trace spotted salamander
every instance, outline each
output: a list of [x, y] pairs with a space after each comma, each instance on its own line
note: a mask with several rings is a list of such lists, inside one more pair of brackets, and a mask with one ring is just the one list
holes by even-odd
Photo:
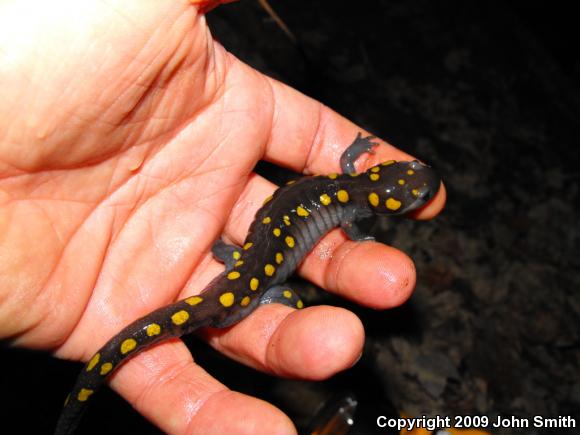
[[133, 322], [108, 341], [86, 364], [66, 402], [56, 428], [55, 435], [65, 435], [73, 433], [90, 397], [124, 361], [160, 341], [190, 333], [202, 327], [227, 327], [246, 317], [261, 304], [280, 303], [301, 309], [303, 303], [284, 282], [292, 274], [309, 251], [331, 229], [340, 226], [351, 240], [368, 240], [372, 238], [360, 229], [356, 222], [372, 215], [398, 215], [405, 214], [422, 206], [435, 195], [439, 188], [440, 179], [431, 168], [416, 161], [388, 161], [372, 167], [363, 173], [355, 173], [354, 162], [363, 152], [372, 153], [377, 143], [372, 142], [373, 136], [363, 137], [360, 133], [340, 158], [342, 173], [302, 178], [278, 189], [257, 213], [242, 248], [217, 241], [212, 250], [214, 255], [225, 264], [226, 270], [218, 276], [200, 293], [156, 310]]

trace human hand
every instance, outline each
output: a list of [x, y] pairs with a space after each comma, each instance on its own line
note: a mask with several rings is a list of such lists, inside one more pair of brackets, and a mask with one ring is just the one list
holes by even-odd
[[[361, 129], [312, 100], [240, 63], [211, 38], [203, 17], [194, 6], [176, 1], [128, 1], [109, 3], [88, 0], [84, 2], [62, 1], [28, 3], [4, 2], [0, 7], [0, 220], [1, 230], [0, 335], [21, 346], [49, 349], [60, 357], [87, 360], [104, 342], [133, 320], [176, 299], [200, 292], [223, 268], [208, 251], [221, 232], [238, 245], [243, 239], [257, 209], [275, 187], [251, 171], [261, 158], [303, 173], [338, 172], [339, 155]], [[268, 428], [268, 433], [293, 433], [293, 425], [282, 412], [264, 402], [229, 390], [195, 365], [183, 343], [173, 340], [134, 357], [111, 378], [111, 386], [162, 429], [170, 433], [207, 432], [257, 433], [258, 428]], [[353, 313], [333, 307], [312, 307], [298, 312], [277, 304], [261, 307], [234, 328], [209, 332], [210, 343], [224, 353], [251, 366], [280, 375], [310, 379], [323, 379], [351, 365], [362, 351], [363, 328]], [[411, 293], [415, 278], [412, 262], [398, 250], [376, 243], [353, 243], [337, 230], [327, 236], [305, 260], [299, 273], [323, 288], [377, 309], [402, 303]], [[382, 160], [410, 158], [391, 146], [381, 146], [375, 156], [359, 159], [365, 167]], [[418, 217], [429, 218], [439, 211], [445, 199], [442, 191]]]

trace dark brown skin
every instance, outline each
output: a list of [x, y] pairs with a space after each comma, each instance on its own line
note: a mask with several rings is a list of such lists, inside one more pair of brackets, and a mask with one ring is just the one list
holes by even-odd
[[[275, 188], [251, 171], [261, 158], [303, 173], [338, 173], [338, 157], [360, 129], [326, 107], [242, 64], [211, 39], [204, 19], [192, 5], [176, 1], [131, 1], [117, 2], [39, 2], [3, 2], [0, 11], [0, 232], [0, 336], [22, 347], [47, 349], [59, 357], [87, 361], [103, 343], [131, 321], [172, 301], [197, 293], [224, 268], [210, 256], [210, 245], [222, 234], [240, 245], [263, 198]], [[273, 405], [229, 390], [196, 365], [184, 345], [177, 340], [154, 347], [128, 362], [111, 378], [111, 386], [163, 431], [178, 434], [193, 432], [256, 433], [267, 427], [270, 433], [295, 433], [292, 422]], [[323, 379], [351, 365], [360, 355], [364, 334], [361, 323], [351, 312], [331, 307], [314, 307], [299, 311], [276, 304], [260, 308], [233, 328], [207, 333], [211, 345], [245, 364], [280, 375], [309, 379]], [[414, 287], [415, 274], [411, 260], [398, 250], [373, 242], [351, 242], [338, 230], [327, 235], [307, 258], [298, 272], [321, 287], [374, 308], [386, 308], [403, 303]], [[409, 160], [410, 156], [390, 146], [380, 146], [375, 156], [359, 158], [359, 169], [388, 159]], [[432, 218], [443, 206], [445, 196], [443, 190], [417, 217]], [[220, 418], [227, 406], [229, 419]]]

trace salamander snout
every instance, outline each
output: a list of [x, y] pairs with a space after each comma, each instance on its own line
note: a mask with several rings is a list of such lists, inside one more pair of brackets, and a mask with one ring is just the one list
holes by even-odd
[[441, 179], [432, 168], [417, 161], [402, 161], [398, 162], [390, 161], [371, 168], [364, 174], [369, 178], [371, 191], [368, 196], [368, 200], [374, 212], [380, 214], [404, 214], [419, 208], [428, 202], [438, 192]]
[[415, 196], [413, 189], [417, 189], [418, 192], [416, 201], [417, 203], [413, 209], [420, 207], [433, 198], [437, 193], [440, 187], [441, 180], [437, 173], [429, 166], [422, 164], [415, 160], [415, 161], [408, 162], [408, 167], [407, 174], [410, 170], [415, 172], [416, 176], [409, 184], [414, 187], [410, 190], [411, 196]]

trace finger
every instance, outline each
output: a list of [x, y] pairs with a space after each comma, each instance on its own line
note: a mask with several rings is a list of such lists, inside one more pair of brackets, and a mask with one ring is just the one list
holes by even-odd
[[[412, 261], [403, 253], [396, 249], [374, 242], [361, 243], [349, 241], [341, 230], [333, 230], [321, 240], [305, 258], [299, 271], [305, 278], [326, 289], [360, 303], [379, 309], [393, 307], [405, 301], [415, 286], [415, 271]], [[258, 209], [262, 203], [262, 199], [271, 194], [275, 186], [261, 177], [255, 175], [250, 178], [225, 227], [225, 234], [238, 245], [242, 243]]]
[[[280, 82], [269, 78], [273, 94], [275, 112], [270, 135], [265, 153], [265, 159], [279, 165], [288, 167], [298, 172], [315, 173], [340, 172], [339, 160], [341, 155], [354, 139], [357, 133], [365, 131], [321, 103]], [[384, 146], [375, 148], [376, 154], [366, 154], [359, 159], [359, 163], [364, 163], [368, 160], [377, 162], [391, 159], [404, 160], [412, 157], [388, 144], [383, 142]]]
[[[365, 131], [348, 120], [317, 101], [306, 96], [284, 84], [269, 78], [273, 95], [275, 112], [270, 136], [266, 148], [264, 158], [276, 164], [287, 167], [297, 172], [302, 172], [307, 174], [340, 172], [339, 160], [345, 149], [351, 144], [357, 133]], [[365, 154], [357, 160], [357, 167], [359, 171], [386, 160], [412, 160], [414, 157], [379, 139], [374, 139], [383, 145], [374, 149], [375, 154]], [[432, 217], [441, 211], [445, 200], [445, 191], [441, 188], [435, 199], [414, 217], [421, 218]]]
[[364, 242], [355, 242], [348, 240], [341, 231], [333, 231], [319, 243], [305, 259], [298, 271], [302, 274], [307, 275], [309, 280], [326, 289], [338, 295], [375, 309], [386, 309], [395, 307], [405, 302], [411, 294], [415, 286], [416, 280], [416, 271], [413, 261], [403, 252], [395, 248], [379, 243], [370, 241]]
[[283, 376], [315, 380], [324, 379], [353, 365], [360, 356], [364, 342], [364, 329], [359, 319], [352, 313], [345, 309], [327, 306], [320, 306], [297, 310], [278, 304], [271, 304], [260, 308], [233, 328], [225, 330], [212, 330], [208, 335], [211, 344], [234, 359], [256, 368]]
[[259, 428], [268, 427], [268, 433], [295, 434], [294, 426], [287, 416], [270, 404], [255, 398], [231, 391], [213, 378], [193, 361], [191, 356], [185, 345], [178, 339], [152, 348], [128, 361], [111, 379], [111, 386], [130, 402], [136, 409], [165, 432], [172, 434], [197, 433], [225, 433], [248, 434], [260, 433]]

